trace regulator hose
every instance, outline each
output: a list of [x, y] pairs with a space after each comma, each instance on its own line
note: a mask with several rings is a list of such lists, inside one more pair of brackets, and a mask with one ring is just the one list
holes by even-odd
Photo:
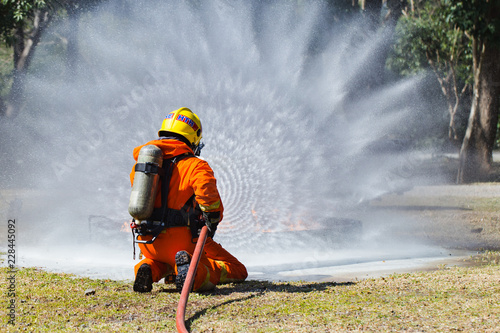
[[203, 226], [201, 230], [200, 234], [198, 238], [185, 281], [182, 289], [180, 298], [177, 309], [176, 318], [176, 326], [179, 333], [189, 333], [185, 325], [185, 312], [189, 295], [194, 283], [195, 274], [201, 257], [208, 233], [208, 229], [207, 226]]

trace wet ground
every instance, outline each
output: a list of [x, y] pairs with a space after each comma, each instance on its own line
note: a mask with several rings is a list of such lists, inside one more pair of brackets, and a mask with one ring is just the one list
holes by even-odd
[[500, 206], [500, 183], [489, 183], [485, 184], [418, 186], [402, 194], [389, 194], [372, 201], [351, 216], [361, 220], [364, 228], [358, 243], [353, 243], [352, 247], [333, 250], [305, 252], [302, 257], [309, 258], [279, 265], [249, 265], [250, 278], [278, 280], [335, 281], [341, 282], [374, 277], [386, 276], [391, 274], [438, 269], [444, 267], [477, 265], [471, 257], [485, 250], [500, 250], [500, 215], [497, 210]]
[[[436, 269], [446, 266], [461, 266], [474, 264], [470, 257], [486, 249], [500, 250], [500, 214], [496, 211], [500, 203], [500, 183], [461, 185], [418, 186], [402, 194], [390, 194], [369, 202], [353, 212], [324, 224], [325, 229], [268, 235], [264, 235], [259, 241], [262, 246], [237, 247], [225, 240], [223, 234], [215, 237], [220, 242], [248, 267], [249, 279], [281, 281], [295, 280], [314, 281], [349, 281], [400, 273]], [[53, 241], [41, 246], [30, 247], [26, 242], [17, 248], [18, 265], [42, 267], [51, 271], [70, 273], [100, 278], [121, 279], [133, 279], [132, 266], [138, 262], [132, 259], [131, 239], [125, 233], [124, 241], [111, 247], [104, 242], [96, 244], [84, 242], [76, 246], [66, 246], [63, 242]], [[19, 238], [28, 236], [27, 231], [22, 229], [18, 233]], [[14, 203], [10, 209], [23, 210]]]

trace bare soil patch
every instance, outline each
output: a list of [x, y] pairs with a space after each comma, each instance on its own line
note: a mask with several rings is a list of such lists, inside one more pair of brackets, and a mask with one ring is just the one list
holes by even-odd
[[449, 248], [473, 250], [500, 250], [500, 183], [479, 183], [481, 184], [459, 185], [419, 186], [401, 195], [391, 194], [370, 203], [371, 208], [386, 211], [396, 211], [400, 214], [412, 219], [419, 221], [420, 229], [416, 236], [426, 239], [435, 244]]

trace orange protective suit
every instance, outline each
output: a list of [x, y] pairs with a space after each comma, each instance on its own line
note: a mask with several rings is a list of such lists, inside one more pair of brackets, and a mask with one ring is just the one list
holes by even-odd
[[[219, 212], [222, 220], [223, 206], [217, 188], [213, 171], [207, 162], [196, 157], [182, 159], [176, 163], [171, 176], [169, 194], [167, 202], [168, 208], [180, 210], [193, 194], [198, 204], [207, 212]], [[188, 226], [166, 228], [151, 245], [139, 243], [139, 247], [145, 258], [135, 266], [135, 275], [141, 265], [146, 263], [151, 267], [153, 282], [157, 282], [168, 274], [177, 273], [177, 269], [175, 265], [175, 256], [177, 252], [183, 250], [192, 255], [196, 244], [196, 239], [192, 239], [192, 234]], [[200, 261], [195, 278], [193, 291], [201, 291], [213, 289], [219, 283], [243, 281], [247, 276], [247, 271], [244, 265], [240, 262], [220, 245], [208, 237]], [[144, 145], [135, 148], [133, 152], [134, 159], [137, 161], [140, 149], [146, 145], [155, 145], [161, 149], [165, 159], [188, 153], [193, 154], [192, 150], [183, 142], [172, 139], [152, 140]], [[155, 200], [155, 208], [161, 207], [161, 191], [159, 191]], [[135, 165], [130, 175], [131, 183], [133, 184]], [[141, 240], [149, 240], [152, 236], [139, 236]]]

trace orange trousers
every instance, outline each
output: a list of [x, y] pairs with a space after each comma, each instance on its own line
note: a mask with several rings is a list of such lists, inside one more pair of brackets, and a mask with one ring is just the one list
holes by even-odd
[[[192, 239], [191, 232], [188, 227], [175, 227], [168, 228], [162, 233], [158, 237], [152, 244], [139, 244], [140, 249], [145, 258], [135, 266], [135, 275], [141, 265], [145, 263], [149, 265], [152, 270], [153, 282], [157, 282], [168, 274], [177, 273], [177, 268], [175, 264], [175, 256], [177, 252], [183, 250], [192, 255], [194, 251], [197, 239]], [[193, 291], [204, 291], [213, 289], [217, 284], [244, 281], [247, 277], [247, 272], [246, 267], [220, 245], [208, 237], [197, 270], [193, 287]], [[149, 235], [139, 239], [147, 240], [151, 238]]]

